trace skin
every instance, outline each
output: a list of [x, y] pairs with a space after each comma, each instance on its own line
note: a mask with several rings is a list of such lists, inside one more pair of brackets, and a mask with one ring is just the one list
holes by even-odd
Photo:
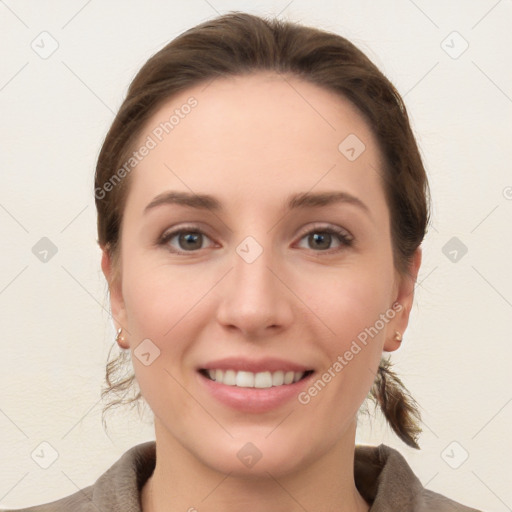
[[[186, 90], [165, 103], [150, 119], [140, 137], [140, 143], [192, 95], [199, 103], [133, 170], [122, 224], [120, 280], [110, 283], [113, 268], [107, 252], [103, 252], [102, 269], [110, 285], [111, 305], [117, 328], [122, 326], [141, 392], [154, 413], [157, 456], [155, 471], [142, 490], [143, 511], [228, 511], [244, 506], [253, 511], [367, 511], [369, 507], [354, 485], [353, 464], [357, 413], [371, 386], [383, 351], [395, 351], [400, 345], [393, 335], [406, 329], [413, 300], [414, 285], [421, 261], [421, 249], [417, 250], [408, 276], [399, 276], [393, 265], [389, 212], [380, 178], [381, 158], [375, 137], [352, 103], [328, 91], [294, 77], [259, 72], [250, 76], [220, 79]], [[242, 413], [213, 399], [201, 383], [195, 368], [202, 363], [230, 355], [249, 358], [276, 357], [306, 365], [321, 375], [346, 351], [364, 328], [371, 325], [397, 301], [403, 308], [306, 406], [293, 399], [272, 411], [256, 414]], [[369, 213], [348, 202], [290, 212], [282, 207], [290, 193], [344, 190], [366, 203]], [[161, 206], [144, 215], [144, 208], [157, 194], [169, 190], [213, 195], [221, 201], [225, 211], [216, 213], [174, 205]], [[190, 223], [206, 233], [191, 252], [177, 235], [162, 246], [155, 245], [160, 235]], [[309, 232], [320, 233], [328, 226], [341, 227], [355, 240], [351, 247], [333, 237], [318, 249]], [[355, 161], [349, 161], [337, 148], [348, 134], [356, 134], [367, 148]], [[250, 265], [236, 253], [236, 247], [248, 236], [252, 236], [264, 250]], [[147, 337], [161, 352], [147, 367], [132, 352]], [[261, 458], [251, 469], [241, 463], [236, 453], [249, 441], [261, 451]], [[172, 254], [171, 247], [186, 254]]]

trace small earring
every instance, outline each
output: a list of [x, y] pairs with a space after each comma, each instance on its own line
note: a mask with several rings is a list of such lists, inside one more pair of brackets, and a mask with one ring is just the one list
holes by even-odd
[[394, 339], [399, 342], [403, 341], [402, 340], [402, 335], [399, 331], [395, 331], [395, 337]]
[[124, 346], [122, 342], [126, 341], [125, 340], [125, 339], [122, 335], [121, 337], [122, 328], [120, 328], [117, 330], [117, 334], [115, 339], [119, 346], [124, 349], [128, 347]]

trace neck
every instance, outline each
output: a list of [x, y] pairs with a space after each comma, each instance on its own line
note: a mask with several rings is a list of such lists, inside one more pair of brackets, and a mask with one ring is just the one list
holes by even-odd
[[336, 446], [332, 447], [316, 461], [292, 474], [276, 477], [269, 472], [257, 479], [224, 474], [204, 465], [178, 443], [155, 417], [156, 457], [155, 470], [143, 488], [141, 499], [143, 512], [231, 512], [245, 507], [253, 512], [297, 512], [307, 510], [322, 512], [336, 510], [340, 512], [368, 512], [369, 506], [356, 489], [354, 479], [355, 422]]

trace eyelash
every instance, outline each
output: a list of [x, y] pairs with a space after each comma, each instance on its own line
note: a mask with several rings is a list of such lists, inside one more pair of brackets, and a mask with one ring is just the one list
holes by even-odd
[[[344, 247], [351, 247], [355, 240], [343, 230], [337, 228], [331, 227], [317, 226], [319, 227], [314, 227], [301, 235], [300, 240], [311, 234], [318, 233], [335, 235], [342, 244], [342, 247], [317, 251], [312, 251], [326, 254], [332, 254], [340, 251], [344, 249]], [[196, 254], [200, 249], [196, 249], [188, 251], [184, 251], [173, 248], [171, 249], [168, 242], [177, 235], [184, 233], [191, 233], [204, 235], [209, 238], [208, 235], [196, 226], [185, 226], [173, 231], [164, 233], [157, 242], [158, 247], [166, 245], [171, 253], [183, 255], [188, 254]]]

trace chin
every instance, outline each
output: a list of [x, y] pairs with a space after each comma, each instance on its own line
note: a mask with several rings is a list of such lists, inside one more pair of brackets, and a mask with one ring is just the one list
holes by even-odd
[[297, 471], [301, 468], [303, 462], [302, 458], [297, 458], [297, 450], [293, 453], [285, 453], [281, 454], [256, 452], [253, 447], [245, 446], [241, 449], [246, 452], [238, 458], [239, 451], [219, 454], [218, 458], [210, 461], [213, 469], [225, 474], [230, 473], [230, 476], [246, 479], [269, 479], [269, 473], [272, 477], [281, 478]]
[[273, 434], [266, 438], [268, 432], [257, 435], [240, 435], [233, 439], [227, 439], [228, 435], [222, 440], [218, 439], [205, 440], [195, 443], [191, 442], [193, 447], [192, 454], [200, 463], [214, 471], [240, 478], [269, 478], [269, 473], [274, 477], [278, 478], [297, 471], [306, 463], [307, 459], [313, 458], [313, 449], [311, 437], [303, 440], [295, 439], [284, 432], [272, 439]]

